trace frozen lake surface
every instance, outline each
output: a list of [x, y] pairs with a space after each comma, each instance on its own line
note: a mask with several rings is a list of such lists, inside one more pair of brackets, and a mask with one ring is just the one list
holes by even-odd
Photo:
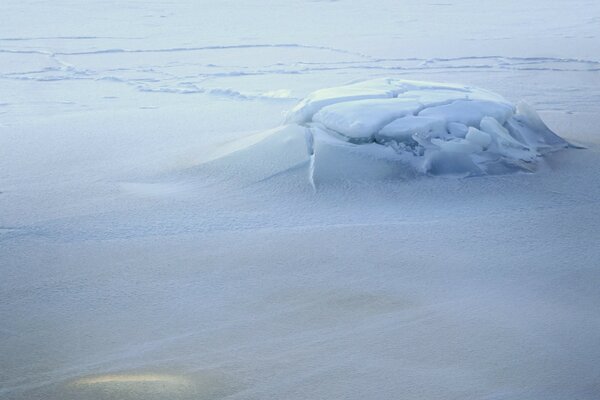
[[[133, 1], [3, 0], [0, 7], [0, 187], [0, 398], [13, 400], [130, 399], [369, 399], [597, 400], [600, 394], [600, 2], [588, 0], [526, 1], [382, 1], [375, 4], [355, 1]], [[272, 152], [268, 146], [252, 152], [234, 152], [259, 142], [283, 124], [298, 102], [317, 89], [384, 78], [456, 83], [491, 90], [513, 103], [526, 100], [557, 135], [584, 149], [569, 148], [546, 155], [536, 171], [464, 178], [417, 176], [383, 179], [335, 180], [314, 186], [298, 154]], [[326, 170], [351, 170], [353, 159], [331, 157]], [[271, 174], [283, 162], [290, 167]]]

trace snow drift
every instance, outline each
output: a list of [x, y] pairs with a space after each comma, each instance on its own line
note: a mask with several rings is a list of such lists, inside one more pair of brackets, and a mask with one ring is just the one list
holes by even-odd
[[283, 126], [268, 133], [262, 133], [259, 140], [253, 140], [249, 146], [237, 146], [234, 151], [224, 156], [228, 164], [242, 164], [241, 169], [256, 171], [256, 179], [264, 179], [291, 169], [306, 166], [311, 182], [341, 179], [373, 179], [404, 178], [421, 174], [436, 175], [473, 176], [535, 170], [544, 154], [568, 147], [568, 143], [549, 129], [534, 110], [524, 102], [514, 105], [499, 95], [483, 89], [461, 85], [402, 80], [387, 78], [371, 80], [313, 92], [290, 111]]

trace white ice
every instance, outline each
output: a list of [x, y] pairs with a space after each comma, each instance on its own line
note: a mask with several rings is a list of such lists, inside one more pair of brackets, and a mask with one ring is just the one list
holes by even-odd
[[[287, 124], [266, 137], [265, 148], [259, 143], [253, 143], [251, 148], [245, 148], [239, 155], [259, 151], [261, 162], [253, 158], [248, 167], [244, 167], [237, 153], [228, 153], [227, 163], [239, 163], [241, 169], [252, 169], [256, 163], [265, 163], [271, 153], [276, 157], [284, 155], [281, 166], [271, 162], [266, 174], [254, 179], [264, 179], [288, 170], [295, 154], [305, 147], [301, 140], [297, 140], [295, 145], [283, 141], [279, 147], [273, 147], [273, 135], [298, 136], [306, 139], [305, 180], [313, 185], [326, 181], [345, 180], [369, 180], [375, 177], [387, 179], [414, 177], [419, 174], [465, 176], [506, 173], [536, 170], [544, 154], [568, 147], [568, 143], [547, 128], [535, 111], [523, 102], [517, 108], [499, 95], [486, 90], [454, 84], [409, 81], [390, 78], [380, 78], [339, 87], [317, 90], [300, 102], [289, 115]], [[377, 92], [385, 98], [370, 98]]]
[[311, 121], [323, 124], [327, 128], [340, 133], [350, 139], [370, 141], [376, 133], [389, 123], [398, 118], [414, 114], [422, 107], [419, 103], [409, 100], [396, 98], [388, 99], [362, 100], [342, 102], [329, 105], [321, 109], [312, 117]]

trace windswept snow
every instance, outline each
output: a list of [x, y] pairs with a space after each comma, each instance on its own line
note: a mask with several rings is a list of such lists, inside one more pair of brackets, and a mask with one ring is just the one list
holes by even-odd
[[[600, 396], [600, 233], [600, 2], [591, 0], [443, 0], [318, 1], [97, 0], [0, 0], [0, 345], [0, 400], [340, 400], [598, 400]], [[562, 150], [567, 142], [586, 148]]]

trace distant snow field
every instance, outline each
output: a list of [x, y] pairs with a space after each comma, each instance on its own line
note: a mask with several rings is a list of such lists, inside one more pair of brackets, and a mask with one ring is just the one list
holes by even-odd
[[600, 399], [600, 4], [594, 0], [474, 0], [288, 1], [121, 0], [1, 0], [0, 27], [0, 400], [264, 400], [363, 399], [384, 400], [596, 400]]

